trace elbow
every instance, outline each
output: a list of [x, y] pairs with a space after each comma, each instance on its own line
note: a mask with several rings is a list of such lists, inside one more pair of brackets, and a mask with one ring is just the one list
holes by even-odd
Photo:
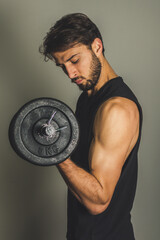
[[110, 201], [108, 201], [104, 204], [95, 204], [87, 208], [89, 213], [92, 215], [98, 215], [102, 213], [108, 208]]
[[[106, 196], [107, 194], [101, 194], [97, 199], [93, 200], [93, 198], [89, 200], [87, 199], [83, 199], [81, 203], [83, 204], [91, 215], [98, 215], [102, 213], [107, 209], [109, 205], [111, 200], [111, 196], [108, 194], [108, 196]], [[84, 200], [86, 201], [83, 201]]]

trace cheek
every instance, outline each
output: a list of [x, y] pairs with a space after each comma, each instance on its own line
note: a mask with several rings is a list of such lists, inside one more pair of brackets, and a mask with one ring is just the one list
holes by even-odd
[[79, 70], [82, 75], [87, 75], [91, 72], [90, 71], [91, 60], [86, 58], [80, 62], [82, 63], [80, 64], [79, 65]]

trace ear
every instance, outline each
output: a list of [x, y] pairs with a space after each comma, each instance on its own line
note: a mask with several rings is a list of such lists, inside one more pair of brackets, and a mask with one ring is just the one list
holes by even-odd
[[102, 53], [103, 49], [103, 45], [101, 40], [99, 38], [95, 38], [94, 41], [93, 40], [91, 47], [92, 45], [92, 49], [97, 57], [99, 57]]

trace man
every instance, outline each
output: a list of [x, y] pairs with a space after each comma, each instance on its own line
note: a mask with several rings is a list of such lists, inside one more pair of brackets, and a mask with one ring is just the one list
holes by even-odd
[[70, 158], [59, 164], [58, 168], [69, 188], [68, 195], [68, 217], [67, 240], [135, 240], [130, 215], [135, 194], [137, 177], [137, 154], [139, 146], [141, 134], [142, 114], [141, 108], [134, 94], [124, 82], [122, 78], [117, 75], [109, 64], [104, 55], [104, 50], [102, 38], [100, 33], [96, 26], [86, 15], [78, 13], [65, 16], [56, 23], [49, 31], [40, 50], [46, 58], [54, 60], [57, 66], [61, 67], [71, 80], [83, 91], [79, 98], [77, 103], [76, 116], [80, 126], [80, 140], [77, 148]]

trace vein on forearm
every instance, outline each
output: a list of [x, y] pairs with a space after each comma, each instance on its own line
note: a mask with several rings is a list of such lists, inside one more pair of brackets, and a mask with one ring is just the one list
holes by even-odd
[[77, 198], [81, 203], [86, 204], [86, 201], [95, 204], [101, 204], [102, 200], [103, 187], [102, 186], [95, 176], [89, 173], [83, 169], [79, 167], [70, 160], [67, 160], [57, 166], [60, 172], [66, 183], [70, 189]]

